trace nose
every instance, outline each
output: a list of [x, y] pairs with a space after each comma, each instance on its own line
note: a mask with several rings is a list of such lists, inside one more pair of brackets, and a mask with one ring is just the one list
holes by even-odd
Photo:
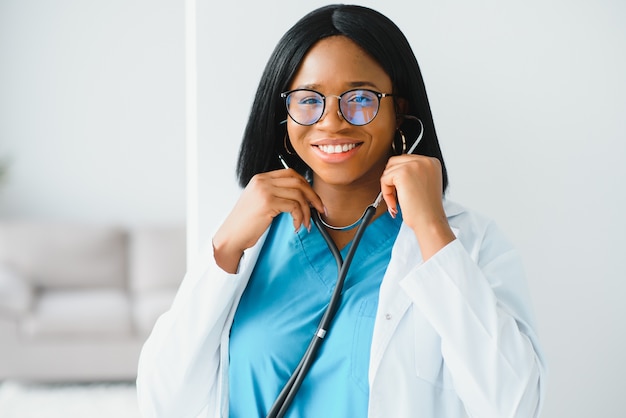
[[[327, 114], [332, 113], [337, 115], [337, 118], [329, 118], [335, 121], [340, 121], [338, 122], [343, 123], [345, 119], [342, 114], [340, 108], [340, 100], [341, 100], [340, 96], [332, 95], [328, 95], [330, 96], [326, 96], [324, 112], [320, 118], [317, 123], [323, 123], [326, 119]], [[333, 106], [336, 107], [333, 113], [332, 109]]]

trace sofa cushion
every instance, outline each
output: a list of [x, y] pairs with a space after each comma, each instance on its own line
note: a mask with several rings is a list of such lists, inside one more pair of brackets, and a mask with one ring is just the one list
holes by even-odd
[[126, 292], [118, 289], [86, 289], [84, 290], [50, 290], [39, 295], [32, 312], [22, 323], [22, 332], [31, 337], [52, 337], [56, 338], [81, 337], [109, 338], [114, 337], [129, 337], [133, 331], [130, 302]]
[[126, 235], [121, 229], [103, 226], [83, 225], [70, 223], [5, 221], [0, 223], [0, 263], [4, 263], [29, 280], [32, 284], [46, 288], [103, 287], [120, 287], [126, 284], [126, 254], [127, 248]]
[[169, 309], [174, 299], [177, 290], [173, 288], [145, 292], [135, 296], [133, 306], [133, 314], [135, 323], [135, 327], [139, 335], [146, 338], [150, 333], [155, 324], [158, 317]]
[[0, 264], [0, 315], [6, 314], [17, 317], [25, 313], [30, 308], [32, 300], [32, 288], [26, 281], [13, 271], [6, 266]]
[[146, 227], [133, 229], [130, 234], [129, 282], [132, 290], [136, 292], [165, 289], [171, 290], [177, 288], [182, 280], [186, 267], [186, 237], [184, 227]]

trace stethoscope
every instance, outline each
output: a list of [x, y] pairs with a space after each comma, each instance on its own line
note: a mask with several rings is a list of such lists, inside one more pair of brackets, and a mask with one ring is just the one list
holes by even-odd
[[[318, 351], [329, 329], [341, 301], [341, 296], [344, 282], [360, 241], [367, 227], [373, 218], [382, 199], [382, 190], [373, 203], [368, 206], [360, 218], [352, 224], [344, 227], [335, 227], [324, 222], [315, 208], [311, 208], [311, 218], [325, 241], [337, 264], [338, 274], [336, 284], [328, 305], [321, 319], [316, 331], [298, 365], [276, 399], [266, 418], [282, 418], [287, 411], [315, 359]], [[358, 226], [345, 259], [342, 257], [341, 253], [328, 232], [327, 228], [339, 230], [349, 230]], [[417, 120], [421, 126], [420, 133], [414, 143], [406, 153], [411, 154], [420, 142], [423, 136], [424, 130], [423, 124], [420, 119], [409, 115], [404, 115], [405, 118]], [[279, 155], [281, 163], [285, 169], [289, 168], [283, 157]]]

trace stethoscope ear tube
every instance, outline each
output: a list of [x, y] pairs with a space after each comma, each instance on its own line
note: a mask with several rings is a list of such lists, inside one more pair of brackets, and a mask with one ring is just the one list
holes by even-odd
[[316, 357], [317, 352], [321, 345], [336, 313], [340, 304], [342, 291], [345, 279], [357, 248], [367, 226], [371, 221], [376, 212], [376, 208], [373, 204], [366, 209], [363, 219], [356, 232], [345, 260], [343, 260], [340, 252], [321, 221], [315, 209], [311, 208], [312, 214], [311, 218], [322, 235], [335, 259], [338, 267], [338, 278], [328, 306], [306, 351], [290, 378], [281, 391], [269, 412], [266, 418], [282, 418], [287, 411]]

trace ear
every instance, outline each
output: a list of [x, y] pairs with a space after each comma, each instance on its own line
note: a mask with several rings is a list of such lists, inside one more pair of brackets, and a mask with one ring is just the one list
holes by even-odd
[[402, 123], [404, 122], [404, 118], [401, 116], [407, 113], [409, 109], [409, 104], [407, 99], [401, 97], [397, 97], [394, 101], [396, 113], [396, 128], [399, 128]]

